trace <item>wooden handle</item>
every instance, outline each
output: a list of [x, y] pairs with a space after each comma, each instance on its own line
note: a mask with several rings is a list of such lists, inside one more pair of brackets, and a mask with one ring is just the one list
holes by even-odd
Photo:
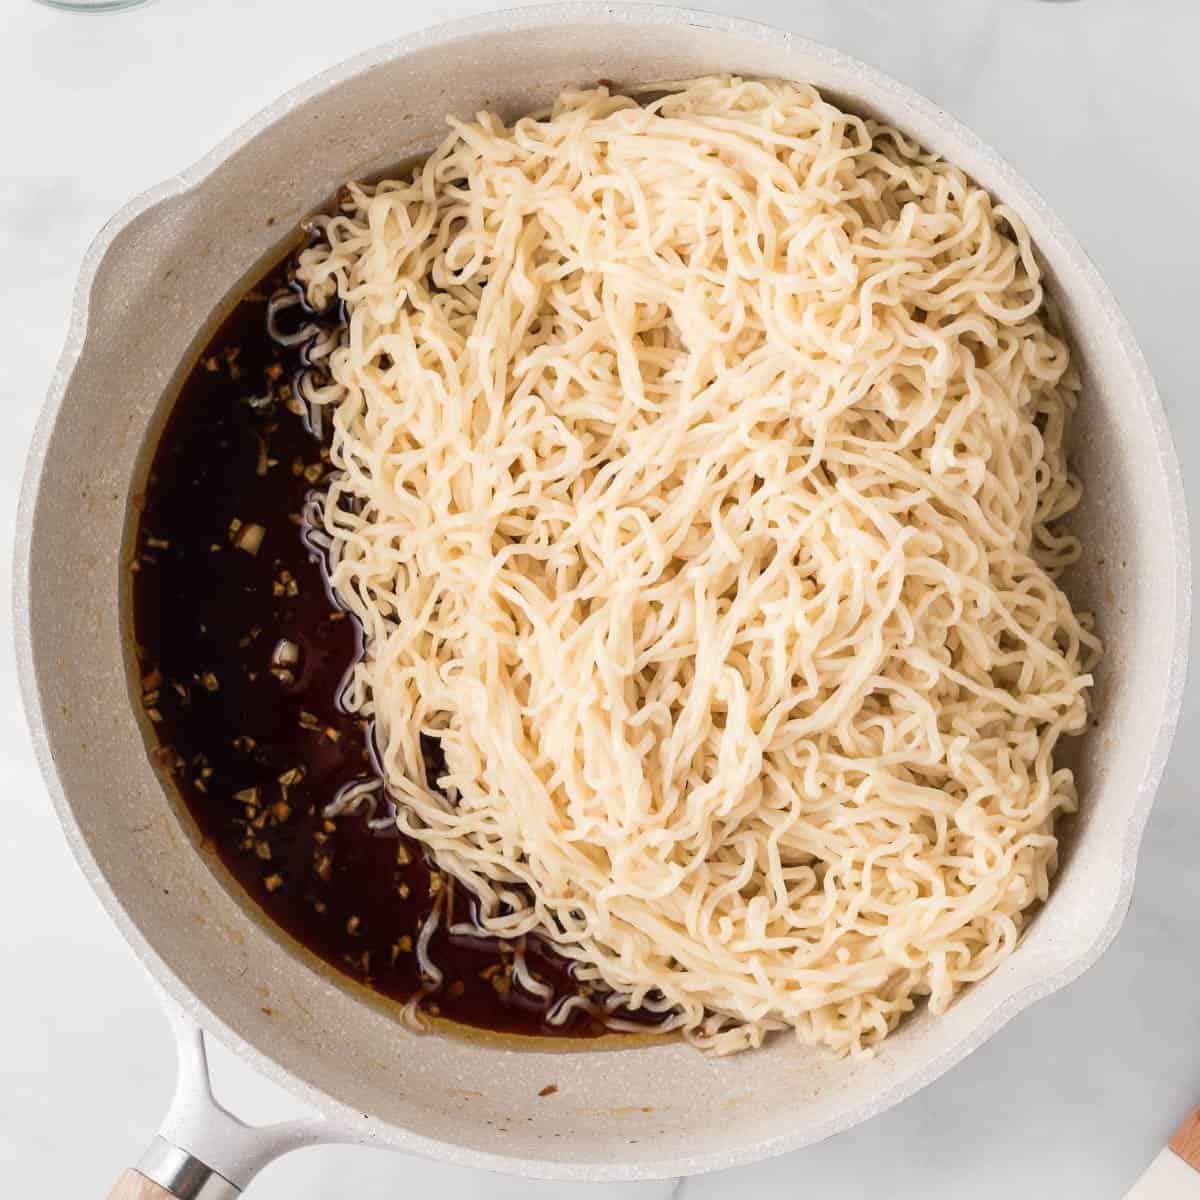
[[1200, 1200], [1200, 1108], [1193, 1111], [1126, 1195], [1125, 1200]]
[[108, 1200], [174, 1200], [172, 1194], [135, 1170], [129, 1169], [123, 1173], [108, 1196]]
[[1170, 1149], [1194, 1169], [1200, 1173], [1200, 1106], [1189, 1115], [1169, 1143]]

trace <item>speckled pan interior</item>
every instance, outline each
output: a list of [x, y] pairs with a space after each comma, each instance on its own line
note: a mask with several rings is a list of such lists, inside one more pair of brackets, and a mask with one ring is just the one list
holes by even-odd
[[[17, 593], [18, 641], [34, 735], [66, 833], [99, 894], [154, 974], [208, 1029], [367, 1141], [519, 1172], [587, 1179], [672, 1175], [723, 1167], [807, 1144], [867, 1118], [938, 1076], [1024, 1007], [1075, 977], [1114, 935], [1129, 900], [1139, 838], [1166, 755], [1182, 689], [1189, 598], [1187, 532], [1178, 469], [1154, 386], [1123, 317], [1080, 249], [1024, 181], [954, 120], [906, 88], [831, 50], [764, 27], [660, 7], [587, 4], [526, 9], [442, 27], [368, 53], [285, 96], [191, 170], [133, 203], [103, 230], [84, 264], [72, 329], [31, 456], [21, 521]], [[1077, 524], [1089, 551], [1071, 583], [1076, 600], [1094, 608], [1107, 646], [1096, 726], [1077, 749], [1084, 798], [1052, 896], [1014, 956], [937, 1020], [918, 1014], [870, 1061], [836, 1060], [780, 1040], [760, 1052], [712, 1062], [680, 1044], [554, 1053], [403, 1031], [391, 1010], [319, 971], [245, 909], [199, 849], [149, 764], [127, 690], [121, 613], [122, 537], [144, 443], [177, 371], [215, 310], [300, 219], [345, 180], [411, 157], [432, 145], [447, 111], [466, 116], [485, 106], [513, 116], [541, 105], [563, 87], [608, 78], [620, 83], [731, 70], [811, 81], [855, 111], [882, 115], [955, 162], [1025, 217], [1051, 273], [1087, 383], [1076, 427], [1075, 466], [1089, 487]]]

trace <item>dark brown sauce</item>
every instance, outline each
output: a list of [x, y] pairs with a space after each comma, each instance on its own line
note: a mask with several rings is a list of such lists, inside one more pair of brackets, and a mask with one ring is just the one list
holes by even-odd
[[[423, 990], [415, 946], [421, 926], [446, 887], [454, 896], [429, 944], [429, 956], [445, 975], [441, 985], [423, 996], [422, 1011], [468, 1025], [504, 1033], [581, 1037], [607, 1032], [601, 1021], [578, 1006], [558, 1028], [545, 1020], [555, 1001], [580, 991], [565, 960], [537, 937], [526, 940], [526, 964], [553, 994], [541, 1000], [512, 980], [512, 944], [449, 934], [448, 925], [469, 919], [472, 898], [428, 865], [419, 846], [392, 829], [371, 830], [365, 810], [326, 820], [321, 813], [345, 786], [375, 775], [368, 727], [337, 704], [342, 682], [359, 650], [359, 629], [330, 599], [320, 559], [303, 542], [299, 515], [306, 496], [324, 475], [323, 447], [297, 413], [292, 388], [302, 351], [282, 348], [266, 334], [267, 299], [289, 283], [285, 260], [248, 292], [216, 332], [184, 382], [157, 444], [143, 495], [132, 578], [133, 621], [145, 708], [157, 738], [151, 757], [170, 776], [205, 838], [243, 889], [280, 928], [330, 965], [389, 998], [405, 1002]], [[271, 665], [280, 641], [299, 647], [299, 663]], [[620, 1016], [654, 1025], [654, 1013], [621, 1011]], [[293, 307], [289, 315], [297, 324], [312, 317]], [[426, 753], [436, 768], [437, 746], [429, 744]]]

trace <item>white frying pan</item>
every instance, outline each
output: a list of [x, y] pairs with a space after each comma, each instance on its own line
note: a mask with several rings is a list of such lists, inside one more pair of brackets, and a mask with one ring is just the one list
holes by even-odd
[[[179, 1012], [183, 1088], [141, 1170], [168, 1192], [131, 1173], [124, 1195], [233, 1196], [271, 1156], [317, 1140], [359, 1141], [529, 1175], [591, 1180], [665, 1177], [721, 1168], [801, 1147], [868, 1118], [933, 1080], [1027, 1006], [1091, 965], [1115, 934], [1130, 899], [1137, 848], [1180, 707], [1190, 595], [1186, 516], [1177, 464], [1155, 388], [1125, 320], [1080, 248], [1031, 189], [967, 130], [909, 89], [834, 51], [772, 29], [708, 15], [632, 4], [584, 4], [525, 9], [452, 24], [382, 47], [333, 70], [279, 100], [192, 169], [135, 201], [109, 223], [86, 256], [66, 347], [34, 443], [22, 499], [17, 570], [18, 653], [33, 736], [66, 835], [99, 896]], [[488, 106], [512, 117], [548, 102], [562, 87], [607, 78], [619, 84], [718, 71], [784, 76], [814, 83], [851, 109], [883, 116], [961, 166], [1024, 217], [1050, 270], [1086, 379], [1073, 462], [1089, 487], [1076, 523], [1088, 551], [1070, 586], [1076, 601], [1095, 610], [1108, 648], [1097, 696], [1097, 722], [1077, 750], [1083, 803], [1050, 898], [1013, 957], [936, 1019], [918, 1013], [870, 1061], [835, 1059], [779, 1039], [761, 1051], [713, 1062], [680, 1043], [548, 1054], [487, 1039], [407, 1034], [387, 1005], [330, 972], [262, 921], [207, 852], [149, 764], [129, 695], [123, 586], [129, 504], [174, 378], [209, 331], [213, 314], [339, 184], [432, 148], [448, 110], [464, 116]], [[267, 1131], [247, 1129], [214, 1106], [206, 1091], [200, 1025], [309, 1103], [320, 1118]]]

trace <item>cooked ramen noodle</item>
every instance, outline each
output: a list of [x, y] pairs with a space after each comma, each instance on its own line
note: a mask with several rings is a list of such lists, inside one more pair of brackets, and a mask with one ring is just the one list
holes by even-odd
[[[843, 1052], [876, 1044], [924, 996], [935, 1013], [1007, 957], [1056, 869], [1055, 818], [1077, 807], [1073, 773], [1053, 760], [1060, 735], [1082, 731], [1098, 641], [1055, 581], [1080, 548], [1059, 523], [1081, 497], [1063, 446], [1079, 383], [1022, 220], [963, 174], [888, 126], [847, 113], [798, 83], [717, 77], [657, 84], [639, 100], [601, 88], [563, 93], [549, 111], [508, 124], [492, 112], [461, 122], [411, 177], [345, 189], [335, 214], [316, 218], [297, 273], [310, 305], [345, 304], [345, 328], [311, 347], [301, 395], [329, 432], [334, 477], [309, 510], [310, 536], [326, 551], [333, 590], [366, 634], [344, 701], [372, 722], [396, 822], [477, 900], [479, 930], [508, 940], [538, 933], [574, 964], [575, 978], [628, 1009], [648, 1009], [714, 1054], [755, 1046], [773, 1029]], [[428, 776], [421, 736], [441, 742], [445, 774]]]

